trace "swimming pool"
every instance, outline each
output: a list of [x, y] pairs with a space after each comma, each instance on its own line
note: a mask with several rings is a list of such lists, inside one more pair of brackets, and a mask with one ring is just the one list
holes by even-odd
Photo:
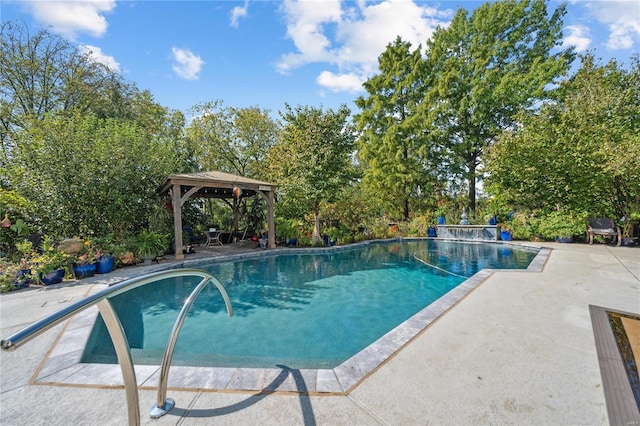
[[[225, 285], [234, 309], [234, 317], [228, 319], [222, 298], [213, 287], [201, 294], [185, 322], [174, 354], [173, 365], [271, 368], [281, 364], [291, 368], [334, 368], [454, 288], [481, 269], [525, 269], [536, 255], [536, 251], [495, 244], [480, 244], [423, 240], [410, 240], [368, 244], [338, 250], [292, 251], [282, 254], [197, 265], [214, 275]], [[111, 300], [121, 317], [131, 348], [135, 364], [159, 364], [171, 327], [184, 300], [197, 283], [193, 281], [166, 280], [131, 291]], [[103, 323], [99, 318], [95, 324], [82, 358], [86, 363], [116, 363], [116, 357]]]

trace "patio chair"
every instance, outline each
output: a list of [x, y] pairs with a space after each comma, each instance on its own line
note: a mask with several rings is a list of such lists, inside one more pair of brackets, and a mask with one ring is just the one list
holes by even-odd
[[223, 244], [221, 240], [220, 241], [221, 234], [224, 232], [218, 230], [212, 231], [211, 230], [205, 232], [207, 239], [206, 244], [205, 242], [206, 247], [217, 246], [222, 246]]
[[589, 225], [587, 231], [588, 238], [589, 240], [589, 244], [593, 244], [593, 239], [594, 235], [600, 235], [606, 237], [612, 237], [615, 242], [617, 238], [617, 246], [621, 246], [621, 231], [620, 227], [616, 226], [614, 220], [610, 218], [588, 218]]

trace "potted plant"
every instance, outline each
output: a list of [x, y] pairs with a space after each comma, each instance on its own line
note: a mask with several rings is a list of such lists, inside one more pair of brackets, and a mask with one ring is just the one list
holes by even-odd
[[96, 270], [96, 260], [97, 258], [96, 251], [91, 241], [87, 239], [79, 239], [80, 243], [80, 248], [78, 252], [75, 256], [72, 268], [75, 278], [80, 279], [93, 276]]
[[484, 219], [487, 224], [491, 226], [497, 226], [497, 215], [493, 213], [489, 213], [489, 214], [484, 215]]
[[130, 238], [118, 242], [113, 244], [113, 251], [112, 253], [115, 259], [116, 268], [117, 267], [132, 265], [136, 264], [136, 255], [135, 257], [136, 245], [135, 238]]
[[513, 239], [512, 234], [512, 227], [510, 223], [502, 223], [499, 225], [500, 229], [500, 236], [502, 241], [510, 241]]
[[427, 230], [427, 236], [431, 238], [433, 238], [437, 237], [437, 229], [435, 225], [431, 225], [433, 226], [429, 226]]
[[328, 228], [325, 232], [327, 237], [326, 245], [331, 246], [335, 246], [339, 238], [342, 238], [342, 231], [340, 228], [332, 226]]
[[95, 238], [94, 240], [94, 244], [96, 248], [96, 273], [101, 274], [109, 273], [113, 270], [115, 263], [115, 258], [114, 254], [116, 251], [116, 245], [111, 237]]
[[446, 200], [442, 199], [442, 200], [438, 201], [438, 206], [435, 212], [435, 214], [437, 218], [437, 223], [440, 225], [444, 225], [446, 222], [446, 217], [447, 207]]
[[409, 229], [409, 235], [422, 236], [426, 235], [429, 237], [436, 237], [437, 235], [436, 230], [437, 226], [437, 222], [435, 212], [428, 210], [420, 216], [415, 218], [411, 223], [415, 225], [415, 229]]
[[66, 253], [55, 246], [51, 237], [45, 236], [42, 242], [42, 253], [33, 258], [33, 267], [32, 272], [43, 285], [55, 284], [61, 282], [64, 278], [68, 266], [71, 259]]
[[15, 243], [16, 248], [20, 254], [20, 277], [26, 277], [27, 284], [30, 278], [31, 270], [29, 264], [35, 253], [33, 249], [33, 245], [30, 240], [23, 239]]
[[29, 285], [30, 270], [29, 273], [25, 275], [23, 265], [5, 260], [0, 260], [0, 291], [5, 292], [30, 286]]
[[137, 235], [135, 244], [136, 246], [136, 255], [143, 259], [143, 264], [150, 264], [152, 260], [165, 252], [167, 248], [167, 239], [164, 235], [154, 231], [148, 230], [143, 230]]
[[297, 227], [298, 224], [296, 220], [292, 219], [283, 219], [277, 222], [277, 236], [284, 244], [289, 245], [296, 245], [298, 232]]

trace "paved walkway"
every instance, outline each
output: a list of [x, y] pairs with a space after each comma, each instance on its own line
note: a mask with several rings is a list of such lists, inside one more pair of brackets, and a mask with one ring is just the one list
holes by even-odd
[[[544, 244], [553, 249], [543, 273], [499, 272], [494, 274], [377, 370], [346, 396], [315, 396], [269, 393], [169, 391], [177, 406], [161, 419], [153, 420], [146, 414], [155, 401], [155, 391], [140, 391], [141, 423], [155, 425], [254, 424], [357, 425], [468, 424], [569, 424], [592, 425], [609, 424], [589, 311], [589, 304], [640, 314], [640, 249], [600, 245], [568, 244]], [[113, 389], [34, 385], [28, 383], [55, 342], [64, 325], [59, 325], [13, 352], [0, 352], [0, 425], [103, 425], [128, 423], [124, 389]], [[0, 295], [0, 334], [4, 338], [38, 319], [80, 299], [95, 289], [96, 278], [58, 286], [28, 289]], [[113, 281], [144, 272], [142, 267], [114, 271], [103, 279]], [[214, 251], [196, 256], [222, 254]]]

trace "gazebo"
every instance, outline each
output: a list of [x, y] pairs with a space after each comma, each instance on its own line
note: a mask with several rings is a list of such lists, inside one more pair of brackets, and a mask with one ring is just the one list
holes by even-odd
[[243, 197], [260, 196], [265, 200], [268, 208], [268, 248], [275, 248], [274, 199], [274, 192], [278, 187], [273, 184], [219, 171], [210, 171], [197, 173], [169, 175], [162, 185], [156, 191], [160, 196], [169, 195], [172, 202], [174, 221], [174, 233], [176, 244], [176, 259], [183, 259], [184, 255], [179, 248], [182, 240], [182, 207], [185, 201], [191, 198], [218, 198], [225, 199], [234, 198], [239, 192], [234, 195], [234, 188], [240, 189]]

